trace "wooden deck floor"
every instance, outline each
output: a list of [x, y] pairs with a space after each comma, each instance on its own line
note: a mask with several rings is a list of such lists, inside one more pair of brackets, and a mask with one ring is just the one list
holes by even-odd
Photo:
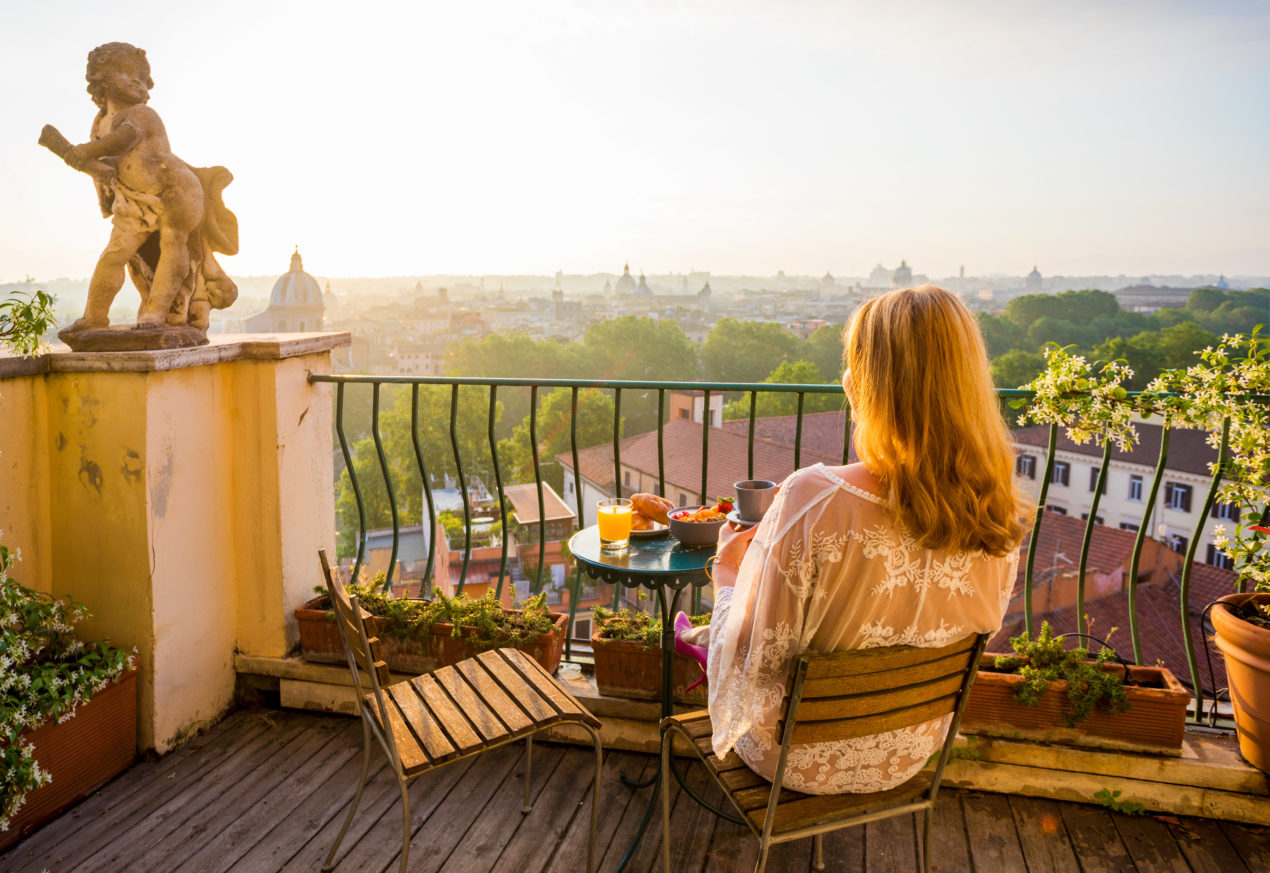
[[[317, 870], [342, 821], [360, 764], [361, 727], [354, 719], [277, 710], [236, 713], [162, 760], [135, 766], [89, 799], [0, 855], [0, 873], [264, 873]], [[1270, 871], [1270, 830], [1200, 819], [1176, 820], [1114, 814], [1096, 806], [951, 790], [941, 793], [933, 834], [932, 870], [1002, 873], [1159, 871], [1233, 873]], [[531, 789], [536, 804], [529, 816], [519, 813], [524, 763], [522, 743], [423, 776], [412, 785], [411, 872], [516, 873], [520, 871], [582, 871], [585, 861], [590, 755], [585, 749], [546, 744], [535, 745]], [[742, 827], [719, 820], [683, 795], [677, 796], [672, 821], [676, 871], [749, 871], [755, 862], [755, 842]], [[374, 774], [336, 867], [338, 873], [397, 870], [402, 817], [395, 785], [376, 754]], [[916, 871], [919, 830], [910, 816], [826, 836], [825, 853], [829, 871]], [[600, 822], [601, 870], [613, 871], [638, 826], [650, 789], [632, 791], [620, 783], [619, 774], [650, 773], [655, 760], [650, 756], [619, 752], [606, 755]], [[637, 872], [660, 870], [660, 829], [655, 819], [627, 869]], [[769, 871], [809, 870], [810, 841], [777, 847]], [[691, 769], [688, 783], [705, 788], [699, 768]]]

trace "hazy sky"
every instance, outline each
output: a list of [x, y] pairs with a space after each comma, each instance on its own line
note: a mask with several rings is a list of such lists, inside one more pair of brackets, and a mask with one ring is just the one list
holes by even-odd
[[224, 198], [240, 219], [242, 254], [222, 262], [234, 275], [282, 273], [295, 243], [312, 273], [338, 276], [619, 270], [627, 259], [635, 270], [862, 275], [880, 261], [893, 268], [901, 258], [931, 276], [998, 272], [1059, 274], [1270, 273], [1270, 2], [1220, 2], [691, 2], [540, 0], [412, 2], [87, 2], [0, 0], [0, 80], [7, 83], [0, 137], [0, 280], [87, 276], [109, 234], [88, 180], [35, 144], [44, 122], [83, 142], [95, 111], [84, 89], [85, 57], [100, 42], [126, 40], [147, 50], [156, 84], [150, 102], [165, 122], [175, 153], [193, 165], [224, 164], [236, 175]]

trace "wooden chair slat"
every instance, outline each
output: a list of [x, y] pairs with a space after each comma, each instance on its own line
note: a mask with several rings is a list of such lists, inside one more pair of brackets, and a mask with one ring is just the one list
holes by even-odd
[[600, 723], [571, 695], [534, 659], [522, 651], [508, 648], [498, 650], [494, 653], [502, 657], [563, 715], [573, 719], [581, 718], [599, 728]]
[[[426, 767], [435, 762], [422, 748], [407, 724], [407, 720], [389, 696], [383, 695], [389, 723], [385, 732], [396, 747], [403, 769], [409, 771]], [[368, 695], [367, 704], [378, 719], [379, 714], [376, 695]]]
[[542, 698], [530, 684], [503, 659], [497, 655], [496, 651], [482, 653], [475, 659], [534, 722], [541, 723], [559, 720], [559, 713], [550, 703]]
[[421, 698], [413, 682], [402, 682], [388, 687], [384, 693], [389, 702], [388, 708], [391, 714], [395, 706], [401, 713], [405, 724], [410, 728], [416, 740], [434, 762], [446, 760], [455, 756], [458, 750], [443, 731], [430, 709]]
[[[830, 742], [864, 736], [907, 727], [931, 720], [953, 712], [958, 696], [953, 694], [923, 704], [878, 715], [828, 721], [808, 722], [798, 720], [794, 727], [791, 742], [796, 744]], [[777, 732], [783, 731], [783, 723]]]
[[896, 688], [898, 682], [911, 685], [951, 675], [962, 676], [972, 655], [971, 651], [956, 653], [904, 669], [901, 676], [886, 672], [862, 674], [858, 676], [805, 680], [803, 690], [802, 706], [816, 698], [868, 693]]
[[724, 758], [719, 759], [714, 754], [710, 735], [695, 739], [694, 742], [703, 757], [711, 759], [711, 766], [720, 772], [738, 768], [748, 768], [743, 760], [739, 758], [735, 750], [730, 750]]
[[491, 743], [507, 737], [511, 732], [508, 727], [456, 669], [452, 666], [442, 668], [434, 672], [431, 676], [449, 695], [453, 702], [452, 708], [457, 708], [456, 716], [466, 717], [484, 742]]
[[770, 788], [771, 783], [747, 767], [743, 767], [717, 771], [719, 781], [729, 793], [735, 793], [744, 790], [765, 786]]
[[[761, 815], [770, 800], [772, 783], [763, 780], [761, 785], [741, 789], [731, 793], [732, 800], [739, 808], [748, 814], [757, 809]], [[782, 788], [778, 805], [778, 809], [781, 804], [789, 804], [809, 796], [786, 788]], [[778, 822], [780, 817], [778, 812]]]
[[518, 733], [532, 728], [533, 723], [487, 672], [471, 659], [466, 659], [455, 664], [454, 668], [474, 690], [497, 714], [511, 732]]
[[394, 697], [411, 696], [420, 700], [428, 715], [449, 740], [460, 755], [470, 753], [486, 744], [437, 682], [434, 675], [426, 674], [393, 687], [403, 689], [409, 688], [410, 692], [394, 690]]
[[709, 738], [712, 733], [712, 726], [707, 709], [674, 716], [670, 719], [682, 726], [689, 736], [695, 739], [703, 736]]
[[373, 666], [376, 678], [381, 688], [385, 688], [389, 686], [391, 682], [390, 670], [386, 662], [380, 660], [376, 660]]
[[[864, 794], [812, 795], [790, 792], [792, 796], [787, 802], [784, 790], [776, 811], [773, 832], [778, 834], [835, 821], [919, 800], [929, 788], [931, 780], [929, 772], [922, 772], [904, 784], [888, 791]], [[761, 828], [766, 816], [766, 803], [750, 808], [747, 814], [756, 827]]]
[[807, 679], [845, 678], [870, 673], [883, 672], [906, 666], [913, 666], [942, 658], [963, 651], [969, 652], [975, 648], [977, 638], [974, 634], [943, 647], [929, 648], [898, 646], [820, 654], [808, 658]]
[[854, 718], [867, 715], [881, 715], [897, 709], [905, 709], [956, 694], [964, 682], [964, 672], [915, 685], [910, 685], [890, 690], [843, 697], [827, 697], [811, 700], [803, 699], [798, 710], [799, 724], [838, 719]]

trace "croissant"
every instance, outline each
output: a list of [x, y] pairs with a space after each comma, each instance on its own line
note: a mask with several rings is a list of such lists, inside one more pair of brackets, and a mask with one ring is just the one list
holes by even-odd
[[632, 520], [631, 524], [632, 530], [641, 531], [653, 530], [653, 521], [638, 511], [633, 511], [631, 516]]
[[633, 510], [653, 521], [662, 524], [668, 524], [667, 512], [675, 507], [669, 500], [652, 494], [640, 492], [631, 495], [631, 499]]

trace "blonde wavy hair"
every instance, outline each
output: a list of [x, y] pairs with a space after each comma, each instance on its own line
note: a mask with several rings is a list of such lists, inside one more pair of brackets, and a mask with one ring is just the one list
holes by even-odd
[[844, 358], [855, 426], [854, 442], [858, 456], [885, 488], [889, 508], [901, 525], [925, 548], [961, 552], [981, 550], [992, 555], [1003, 555], [1017, 548], [1024, 532], [1023, 519], [1031, 510], [1013, 481], [1014, 451], [990, 375], [987, 353], [976, 319], [954, 294], [931, 284], [882, 294], [858, 307], [844, 331]]

